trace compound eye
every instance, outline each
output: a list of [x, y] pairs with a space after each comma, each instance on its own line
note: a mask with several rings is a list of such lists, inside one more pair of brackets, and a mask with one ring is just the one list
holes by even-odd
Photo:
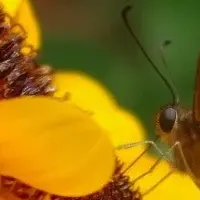
[[173, 128], [176, 121], [177, 116], [177, 112], [174, 108], [170, 107], [168, 108], [167, 108], [161, 111], [159, 118], [159, 123], [160, 127], [163, 132], [167, 133], [171, 132]]

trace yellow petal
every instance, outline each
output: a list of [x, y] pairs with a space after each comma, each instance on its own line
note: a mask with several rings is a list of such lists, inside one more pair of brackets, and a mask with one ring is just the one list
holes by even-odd
[[105, 112], [105, 114], [97, 112], [94, 111], [94, 115], [92, 117], [105, 129], [106, 129], [115, 147], [116, 146], [130, 142], [140, 141], [144, 140], [144, 132], [145, 132], [143, 127], [139, 120], [133, 115], [132, 115], [127, 111], [119, 107], [117, 107], [119, 108], [109, 112]]
[[69, 93], [69, 101], [72, 102], [82, 109], [91, 112], [91, 116], [100, 126], [106, 130], [114, 145], [115, 146], [125, 143], [129, 142], [138, 141], [142, 141], [144, 136], [144, 130], [141, 124], [137, 118], [133, 116], [126, 111], [119, 107], [116, 102], [112, 95], [105, 89], [102, 84], [95, 80], [90, 77], [80, 73], [72, 72], [61, 72], [55, 74], [55, 84], [58, 91], [54, 96], [60, 97], [64, 97], [65, 93]]
[[[198, 200], [200, 196], [200, 191], [192, 181], [189, 177], [182, 174], [175, 173], [169, 177], [156, 188], [151, 192], [145, 196], [144, 195], [144, 200], [151, 200], [160, 199], [164, 200], [175, 199], [187, 200], [190, 199], [194, 200]], [[153, 172], [149, 174], [145, 177], [141, 179], [135, 184], [135, 189], [139, 186], [142, 193], [143, 193], [153, 186], [155, 184], [162, 178], [171, 170], [171, 166], [164, 161], [162, 161], [156, 168]], [[156, 159], [147, 155], [145, 155], [142, 159], [135, 164], [127, 173], [130, 175], [132, 181], [133, 179], [146, 172], [156, 161]], [[135, 154], [135, 152], [134, 148], [126, 150], [123, 150], [124, 153], [120, 152], [121, 153], [120, 158], [127, 163], [127, 165], [131, 163], [138, 155], [139, 154]]]
[[40, 45], [40, 29], [36, 19], [35, 13], [31, 6], [30, 1], [26, 0], [23, 0], [21, 4], [17, 11], [16, 15], [15, 16], [15, 21], [20, 24], [24, 27], [28, 34], [27, 43], [32, 45], [37, 49], [39, 49]]
[[[198, 200], [200, 196], [200, 191], [192, 181], [189, 177], [182, 174], [175, 173], [169, 177], [153, 191], [146, 196], [145, 199], [148, 200], [152, 200], [156, 198], [158, 198], [158, 196], [162, 196], [162, 200], [177, 199], [187, 200], [190, 199], [194, 200]], [[139, 184], [145, 189], [151, 185], [156, 183], [156, 181], [164, 176], [167, 171], [168, 167], [168, 165], [164, 162], [155, 170], [154, 174], [148, 176], [148, 178], [143, 180], [144, 181]], [[152, 162], [153, 161], [143, 163], [143, 164], [151, 166], [155, 160]]]
[[4, 9], [5, 9], [5, 11], [9, 13], [10, 16], [14, 17], [16, 14], [18, 10], [18, 9], [24, 0], [0, 0], [0, 4], [2, 4]]
[[32, 186], [51, 193], [67, 196], [76, 196], [85, 195], [101, 188], [109, 180], [114, 169], [114, 152], [110, 141], [103, 130], [96, 125], [90, 117], [72, 105], [60, 102], [53, 99], [42, 97], [26, 97], [22, 98], [1, 101], [1, 113], [0, 117], [1, 125], [0, 148], [0, 172], [4, 175], [8, 175], [16, 178]]
[[30, 1], [26, 0], [0, 0], [0, 4], [1, 2], [3, 6], [5, 10], [5, 11], [9, 13], [9, 15], [13, 17], [15, 22], [21, 24], [24, 28], [27, 33], [28, 37], [26, 42], [29, 44], [33, 45], [36, 49], [38, 49], [40, 44], [40, 29], [37, 22], [35, 14], [30, 3]]
[[106, 110], [110, 110], [116, 107], [116, 102], [112, 95], [104, 88], [102, 84], [83, 73], [77, 73], [72, 71], [68, 71], [66, 72], [61, 72], [56, 73], [55, 78], [55, 83], [57, 90], [57, 94], [56, 92], [55, 96], [61, 97], [67, 92], [71, 93], [70, 94], [70, 100], [85, 110], [102, 112], [102, 113], [106, 111]]

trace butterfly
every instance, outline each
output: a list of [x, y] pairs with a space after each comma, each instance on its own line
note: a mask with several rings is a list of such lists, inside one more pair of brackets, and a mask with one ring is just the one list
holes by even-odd
[[[170, 83], [168, 79], [162, 74], [157, 66], [153, 62], [147, 53], [132, 29], [131, 28], [128, 21], [128, 14], [132, 7], [127, 5], [122, 12], [122, 17], [125, 25], [127, 29], [136, 42], [145, 57], [149, 62], [158, 75], [159, 75], [171, 93], [172, 97], [172, 103], [162, 106], [157, 114], [156, 127], [156, 136], [157, 136], [155, 141], [144, 141], [126, 144], [119, 146], [118, 149], [129, 148], [140, 145], [148, 144], [148, 146], [144, 152], [134, 161], [129, 165], [131, 166], [137, 162], [149, 149], [149, 148], [154, 147], [160, 155], [160, 156], [153, 166], [146, 172], [139, 177], [138, 179], [142, 178], [153, 171], [162, 159], [166, 159], [170, 164], [172, 166], [172, 170], [169, 172], [159, 181], [146, 192], [146, 194], [150, 192], [154, 189], [163, 181], [168, 177], [175, 171], [177, 170], [187, 174], [191, 177], [194, 183], [200, 188], [200, 158], [199, 160], [200, 152], [200, 56], [198, 59], [197, 64], [196, 79], [194, 93], [193, 107], [190, 109], [185, 108], [181, 106], [178, 94], [175, 87], [173, 83]], [[156, 140], [159, 139], [163, 139], [170, 147], [168, 151], [164, 152], [157, 147]], [[161, 46], [162, 53], [164, 48], [172, 42], [169, 40], [165, 40]], [[162, 54], [162, 58], [163, 64], [167, 67], [165, 59], [164, 58], [164, 54]], [[171, 153], [174, 159], [168, 158]]]

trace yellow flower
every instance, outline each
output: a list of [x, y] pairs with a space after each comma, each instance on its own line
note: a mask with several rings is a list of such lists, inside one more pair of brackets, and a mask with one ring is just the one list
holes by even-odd
[[[1, 104], [2, 112], [0, 116], [1, 125], [1, 131], [0, 144], [1, 148], [0, 159], [0, 169], [1, 175], [13, 177], [33, 187], [55, 194], [66, 196], [78, 196], [87, 194], [101, 189], [110, 179], [115, 167], [115, 158], [114, 149], [105, 131], [86, 114], [70, 103], [66, 104], [52, 98], [46, 97], [22, 97], [13, 99], [1, 100]], [[32, 10], [30, 8], [30, 3], [25, 0], [2, 0], [3, 7], [8, 14], [14, 19], [15, 23], [20, 23], [28, 33], [27, 41], [38, 48], [39, 42], [38, 31]], [[30, 68], [34, 67], [33, 64]], [[41, 82], [44, 80], [38, 80]]]
[[[120, 107], [110, 93], [104, 89], [102, 85], [88, 76], [74, 72], [60, 72], [55, 75], [55, 84], [58, 90], [55, 97], [62, 97], [65, 93], [69, 93], [69, 99], [64, 102], [45, 97], [27, 97], [1, 101], [1, 111], [0, 120], [1, 124], [0, 151], [0, 170], [3, 175], [10, 175], [15, 178], [19, 178], [26, 183], [44, 190], [61, 195], [73, 194], [78, 195], [85, 194], [94, 191], [101, 186], [107, 181], [113, 170], [113, 146], [115, 146], [129, 142], [135, 142], [144, 140], [144, 129], [136, 117]], [[143, 198], [147, 200], [164, 199], [199, 199], [200, 193], [189, 177], [178, 174], [172, 175], [148, 195]], [[30, 1], [22, 0], [0, 0], [4, 7], [16, 21], [22, 23], [29, 35], [28, 42], [35, 45], [36, 49], [39, 45], [39, 32], [33, 12], [30, 8]], [[136, 183], [135, 188], [139, 185], [143, 193], [167, 173], [170, 169], [167, 163], [163, 160], [153, 173], [147, 176]], [[127, 173], [131, 178], [131, 180], [145, 172], [151, 166], [155, 163], [156, 159], [145, 154], [141, 160], [130, 169]], [[123, 150], [116, 152], [118, 157], [127, 165], [137, 157], [144, 147], [138, 147], [127, 150]], [[2, 192], [0, 199], [15, 199], [10, 197], [10, 193]], [[112, 140], [112, 146], [107, 138], [107, 136]]]
[[[129, 142], [134, 142], [143, 141], [145, 132], [141, 124], [138, 119], [117, 105], [111, 94], [103, 88], [101, 84], [89, 77], [80, 73], [70, 72], [61, 72], [56, 74], [55, 79], [55, 83], [58, 89], [57, 96], [62, 96], [65, 92], [70, 92], [69, 100], [86, 111], [91, 111], [91, 117], [106, 130], [114, 145], [115, 146]], [[182, 199], [189, 200], [187, 199], [197, 200], [200, 196], [200, 191], [188, 176], [179, 173], [175, 173], [169, 177], [154, 190], [150, 193], [144, 196], [144, 200], [151, 200], [160, 199], [164, 200], [175, 199]], [[137, 188], [139, 186], [142, 193], [148, 190], [169, 172], [171, 168], [167, 162], [162, 161], [153, 172], [140, 180], [136, 184], [133, 188]], [[156, 159], [148, 155], [144, 155], [142, 159], [131, 168], [127, 173], [131, 178], [131, 180], [146, 172], [156, 161]], [[121, 150], [117, 152], [118, 157], [126, 164], [125, 169], [145, 148], [140, 146], [126, 150]]]

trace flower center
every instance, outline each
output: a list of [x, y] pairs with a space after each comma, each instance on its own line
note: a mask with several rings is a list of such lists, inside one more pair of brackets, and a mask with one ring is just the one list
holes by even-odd
[[117, 163], [115, 171], [111, 180], [103, 189], [95, 193], [91, 194], [87, 196], [79, 197], [65, 197], [52, 194], [33, 188], [32, 187], [21, 182], [15, 179], [10, 177], [2, 176], [1, 181], [1, 187], [6, 190], [13, 194], [15, 196], [23, 200], [31, 199], [32, 200], [43, 200], [47, 198], [45, 197], [50, 197], [47, 199], [54, 200], [138, 200], [142, 199], [141, 193], [133, 188], [129, 181], [129, 177], [123, 174], [122, 172], [123, 164], [120, 164], [118, 160]]
[[[25, 44], [25, 40], [27, 35], [24, 29], [21, 25], [14, 23], [12, 18], [0, 8], [0, 63], [1, 61], [0, 70], [0, 99], [10, 98], [25, 95], [50, 95], [55, 92], [55, 88], [51, 85], [52, 79], [52, 69], [48, 66], [42, 66], [38, 65], [35, 61], [37, 54], [35, 49], [30, 45]], [[25, 50], [28, 49], [28, 53], [23, 53], [23, 50]]]

